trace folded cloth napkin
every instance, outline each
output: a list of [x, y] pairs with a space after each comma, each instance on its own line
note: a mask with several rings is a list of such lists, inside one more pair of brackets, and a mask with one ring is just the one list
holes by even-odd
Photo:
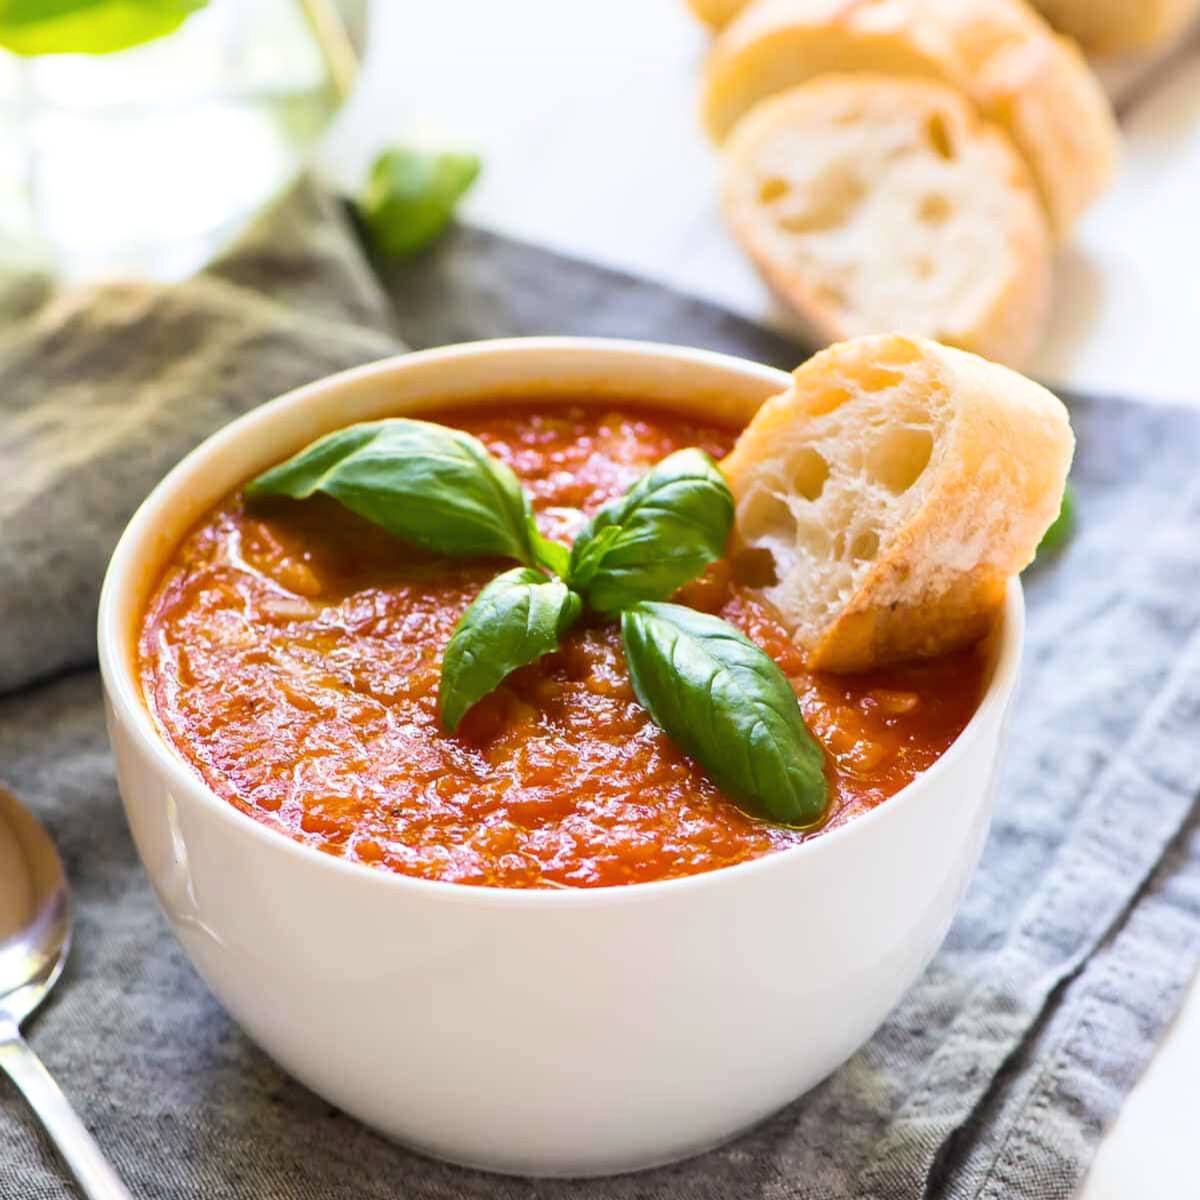
[[[206, 275], [180, 286], [121, 285], [53, 297], [33, 279], [0, 288], [0, 771], [48, 822], [78, 891], [79, 940], [58, 994], [29, 1033], [138, 1197], [339, 1197], [738, 1200], [749, 1198], [1069, 1197], [1101, 1134], [1174, 1011], [1200, 954], [1200, 822], [1193, 810], [1200, 770], [1200, 496], [1200, 414], [1112, 401], [1074, 400], [1082, 532], [1066, 553], [1029, 573], [1030, 647], [997, 814], [982, 866], [942, 952], [870, 1043], [818, 1088], [731, 1145], [689, 1162], [636, 1176], [574, 1183], [506, 1179], [440, 1165], [385, 1142], [287, 1078], [232, 1025], [184, 960], [155, 908], [123, 823], [104, 734], [91, 628], [105, 559], [130, 511], [172, 462], [220, 423], [275, 394], [322, 374], [410, 346], [510, 333], [615, 334], [710, 346], [790, 367], [798, 348], [723, 311], [635, 279], [476, 230], [458, 229], [420, 260], [373, 276], [339, 210], [306, 184]], [[14, 1092], [0, 1084], [0, 1197], [59, 1197], [62, 1172]]]

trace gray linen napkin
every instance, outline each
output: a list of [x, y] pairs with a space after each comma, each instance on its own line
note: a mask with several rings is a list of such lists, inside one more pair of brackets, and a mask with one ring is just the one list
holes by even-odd
[[[436, 1164], [383, 1141], [287, 1078], [230, 1023], [184, 960], [155, 908], [120, 815], [93, 671], [92, 621], [102, 565], [127, 515], [168, 465], [218, 424], [288, 387], [396, 348], [510, 333], [607, 333], [704, 345], [790, 366], [801, 356], [794, 346], [718, 309], [631, 278], [475, 230], [459, 229], [420, 261], [384, 272], [390, 308], [336, 208], [305, 186], [204, 277], [179, 287], [122, 286], [50, 299], [35, 280], [0, 291], [0, 543], [0, 772], [34, 805], [58, 840], [78, 891], [79, 939], [58, 996], [30, 1031], [32, 1040], [140, 1198], [357, 1197], [627, 1200], [1069, 1197], [1110, 1119], [1175, 1010], [1200, 953], [1200, 821], [1193, 809], [1200, 772], [1200, 495], [1200, 414], [1110, 401], [1074, 400], [1082, 532], [1067, 553], [1029, 575], [1030, 652], [996, 819], [982, 866], [942, 952], [873, 1040], [824, 1084], [735, 1143], [699, 1159], [634, 1177], [571, 1183], [504, 1179]], [[62, 1173], [13, 1091], [0, 1084], [0, 1197], [60, 1197]]]

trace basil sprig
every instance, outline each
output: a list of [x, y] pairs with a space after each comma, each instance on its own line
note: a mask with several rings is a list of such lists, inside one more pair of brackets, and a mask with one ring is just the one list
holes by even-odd
[[635, 695], [663, 730], [704, 767], [711, 778], [729, 797], [754, 814], [790, 825], [812, 825], [822, 818], [826, 804], [823, 751], [805, 725], [793, 689], [776, 663], [739, 631], [720, 618], [675, 604], [639, 602], [621, 613], [622, 638]]
[[566, 558], [566, 548], [550, 542], [538, 533], [528, 497], [512, 470], [495, 459], [477, 439], [461, 431], [425, 421], [399, 418], [355, 425], [321, 438], [287, 461], [257, 477], [245, 488], [248, 499], [278, 495], [302, 500], [320, 492], [396, 536], [429, 550], [456, 557], [508, 557], [530, 566], [542, 564], [554, 569]]
[[724, 554], [735, 511], [728, 487], [711, 457], [694, 448], [670, 455], [587, 522], [570, 550], [538, 532], [530, 500], [515, 475], [471, 435], [425, 421], [395, 419], [356, 425], [323, 438], [249, 484], [246, 497], [283, 496], [301, 500], [321, 492], [404, 540], [446, 555], [508, 557], [524, 564], [491, 580], [462, 616], [444, 652], [439, 693], [440, 723], [453, 733], [467, 712], [514, 671], [554, 651], [586, 607], [598, 615], [618, 614], [634, 692], [655, 722], [701, 765], [728, 796], [752, 814], [803, 827], [819, 822], [827, 806], [823, 750], [807, 730], [792, 687], [777, 664], [736, 629], [719, 618], [662, 601]]
[[444, 652], [440, 692], [440, 713], [443, 727], [454, 732], [469, 708], [495, 689], [511, 672], [558, 648], [561, 635], [575, 623], [582, 609], [582, 600], [559, 578], [550, 579], [537, 570], [521, 567], [506, 571], [486, 585], [461, 618]]
[[600, 509], [579, 532], [572, 548], [569, 575], [572, 585], [584, 593], [590, 606], [599, 613], [614, 613], [640, 600], [658, 600], [667, 598], [724, 554], [735, 512], [729, 488], [710, 456], [697, 449], [684, 449], [665, 458], [642, 477], [624, 495]]

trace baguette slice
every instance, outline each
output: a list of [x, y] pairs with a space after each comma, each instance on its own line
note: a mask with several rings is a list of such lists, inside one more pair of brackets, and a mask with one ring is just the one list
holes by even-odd
[[986, 117], [1005, 130], [1030, 167], [1056, 235], [1064, 236], [1082, 211], [1107, 186], [1115, 166], [1118, 137], [1109, 103], [1076, 47], [1053, 33], [1049, 26], [1021, 0], [755, 0], [716, 38], [706, 66], [703, 102], [705, 122], [715, 140], [723, 140], [751, 107], [767, 96], [830, 72], [862, 71], [938, 79], [960, 89]]
[[1051, 290], [1052, 248], [1048, 227], [1027, 169], [1002, 132], [982, 122], [957, 91], [936, 82], [860, 74], [825, 76], [761, 102], [738, 126], [727, 144], [722, 205], [730, 229], [772, 287], [808, 325], [822, 344], [867, 333], [898, 331], [928, 336], [1017, 366], [1027, 357], [1041, 331]]
[[1033, 0], [1036, 6], [1052, 24], [1062, 32], [1078, 40], [1087, 51], [1099, 55], [1113, 55], [1148, 49], [1163, 44], [1179, 34], [1188, 23], [1200, 13], [1200, 0]]
[[688, 4], [695, 16], [715, 30], [723, 27], [730, 21], [745, 7], [747, 0], [688, 0]]
[[1003, 600], [1007, 581], [1030, 562], [1043, 535], [1058, 513], [1074, 444], [1065, 407], [1051, 393], [1009, 369], [921, 338], [879, 334], [823, 350], [795, 371], [790, 389], [762, 406], [722, 465], [736, 502], [736, 536], [741, 550], [770, 554], [776, 578], [761, 589], [785, 620], [813, 668], [852, 673], [894, 661], [939, 655], [968, 645], [988, 630]]

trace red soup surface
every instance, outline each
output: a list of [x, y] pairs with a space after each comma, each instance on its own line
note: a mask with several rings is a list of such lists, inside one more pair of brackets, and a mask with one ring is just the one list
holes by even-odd
[[[817, 832], [776, 827], [745, 816], [651, 720], [633, 696], [615, 623], [588, 619], [567, 636], [562, 650], [516, 673], [468, 714], [457, 736], [441, 733], [436, 708], [441, 655], [457, 619], [487, 580], [508, 564], [443, 559], [416, 551], [323, 499], [247, 507], [236, 494], [204, 518], [173, 554], [144, 616], [138, 648], [145, 699], [166, 738], [217, 794], [253, 818], [330, 855], [425, 879], [504, 887], [593, 887], [660, 880], [706, 872], [795, 845], [885, 801], [938, 758], [964, 728], [981, 696], [986, 665], [979, 650], [849, 678], [810, 673], [775, 613], [724, 560], [676, 598], [734, 623], [771, 655], [791, 680], [810, 727], [828, 752], [829, 817]], [[720, 458], [736, 436], [725, 428], [631, 406], [544, 405], [429, 415], [477, 435], [531, 490], [543, 533], [569, 539], [585, 515], [625, 490], [644, 469], [677, 449], [696, 445]]]

